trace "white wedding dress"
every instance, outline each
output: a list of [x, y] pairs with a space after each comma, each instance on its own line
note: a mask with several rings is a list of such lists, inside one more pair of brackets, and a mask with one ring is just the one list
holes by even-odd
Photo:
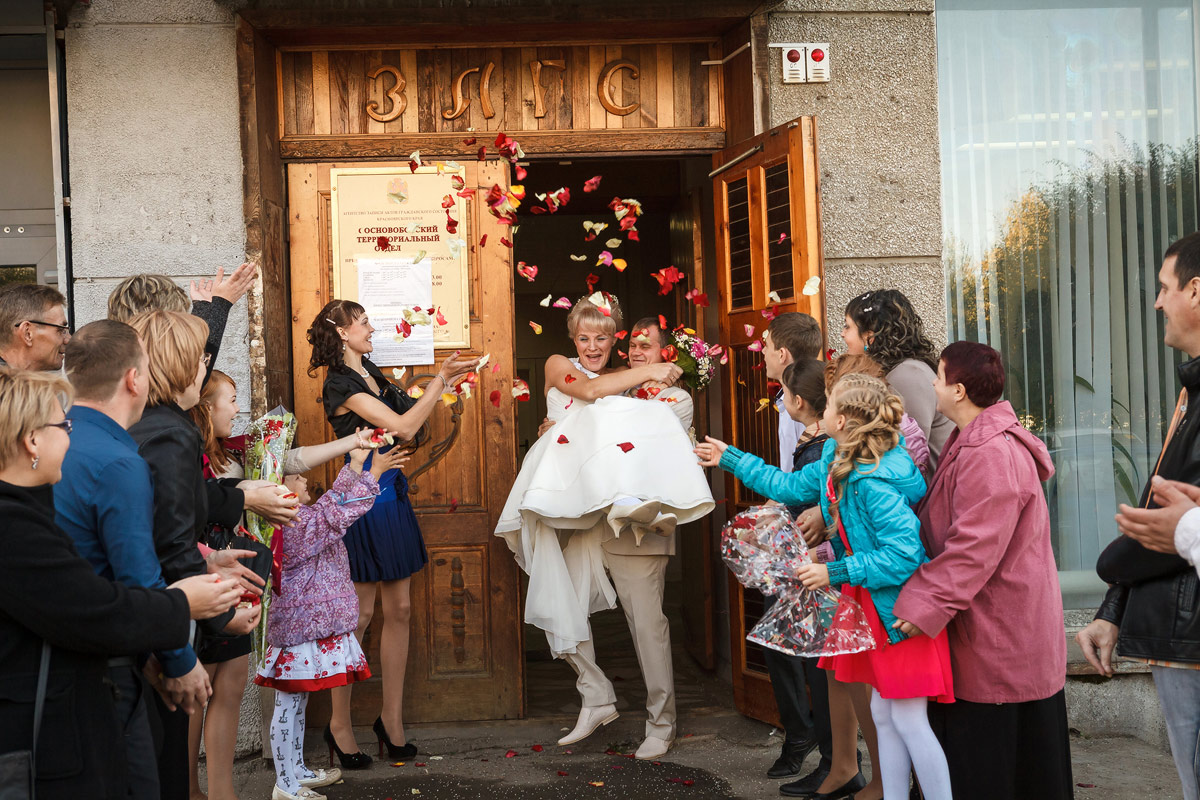
[[[617, 597], [604, 569], [601, 547], [605, 540], [619, 534], [606, 521], [615, 502], [658, 500], [663, 514], [675, 514], [680, 525], [700, 518], [713, 511], [714, 503], [706, 475], [697, 460], [689, 433], [693, 401], [684, 389], [666, 389], [651, 401], [611, 395], [593, 403], [569, 397], [552, 386], [547, 393], [548, 416], [556, 424], [528, 450], [494, 533], [505, 539], [522, 569], [529, 575], [524, 620], [545, 631], [554, 656], [575, 652], [577, 644], [591, 639], [588, 617], [592, 612], [615, 607]], [[626, 528], [620, 535], [656, 536], [654, 532]], [[598, 377], [571, 359], [590, 378]]]

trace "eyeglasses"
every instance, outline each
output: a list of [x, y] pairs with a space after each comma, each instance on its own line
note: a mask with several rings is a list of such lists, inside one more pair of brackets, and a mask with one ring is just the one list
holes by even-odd
[[57, 423], [49, 423], [41, 427], [54, 427], [59, 428], [69, 435], [72, 431], [72, 422], [69, 418]]
[[[32, 324], [56, 328], [58, 329], [61, 335], [69, 335], [70, 331], [69, 325], [65, 324], [60, 324], [44, 321], [31, 319], [22, 321]], [[19, 322], [14, 325], [14, 327], [19, 327], [23, 322]]]

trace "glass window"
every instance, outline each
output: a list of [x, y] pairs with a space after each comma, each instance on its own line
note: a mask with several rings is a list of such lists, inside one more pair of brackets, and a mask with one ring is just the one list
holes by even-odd
[[1002, 353], [1009, 378], [1006, 394], [1024, 425], [1047, 441], [1058, 473], [1046, 486], [1055, 550], [1069, 606], [1093, 604], [1103, 589], [1093, 571], [1098, 552], [1117, 534], [1113, 517], [1118, 502], [1136, 503], [1156, 459], [1179, 388], [1174, 369], [1180, 355], [1163, 345], [1161, 316], [1154, 308], [1161, 254], [1174, 239], [1197, 229], [1197, 91], [1191, 2], [1112, 3], [1064, 1], [1049, 9], [1013, 0], [955, 0], [937, 3], [937, 22], [945, 267], [949, 338], [988, 342]]

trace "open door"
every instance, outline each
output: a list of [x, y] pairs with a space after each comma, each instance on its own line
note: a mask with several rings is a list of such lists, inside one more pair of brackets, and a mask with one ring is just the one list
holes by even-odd
[[[770, 398], [761, 356], [747, 347], [760, 338], [767, 325], [764, 310], [808, 312], [824, 326], [825, 310], [816, 147], [816, 119], [801, 117], [713, 155], [716, 244], [719, 280], [721, 340], [730, 343], [730, 368], [722, 372], [726, 379], [725, 430], [731, 444], [774, 463], [778, 460], [777, 413], [772, 403], [762, 404], [761, 399]], [[778, 725], [778, 716], [761, 648], [746, 641], [747, 632], [763, 613], [762, 595], [744, 588], [729, 574], [732, 677], [736, 704], [742, 714]], [[765, 500], [726, 475], [726, 512], [729, 517]], [[780, 298], [777, 304], [769, 296], [773, 292]]]
[[[514, 298], [511, 250], [500, 242], [508, 233], [489, 213], [482, 197], [492, 185], [508, 186], [508, 165], [497, 161], [465, 163], [467, 187], [483, 187], [467, 203], [463, 237], [469, 244], [470, 347], [463, 351], [476, 355], [489, 352], [497, 373], [486, 367], [473, 398], [434, 412], [430, 422], [430, 443], [420, 449], [409, 466], [410, 494], [429, 553], [429, 565], [413, 578], [411, 645], [405, 690], [405, 721], [419, 722], [516, 718], [524, 713], [522, 634], [518, 569], [504, 541], [492, 534], [516, 471], [515, 407], [512, 395]], [[294, 395], [299, 444], [312, 444], [333, 438], [320, 403], [324, 369], [311, 378], [307, 373], [309, 355], [305, 332], [320, 309], [332, 296], [330, 168], [365, 164], [289, 164], [288, 178]], [[355, 687], [352, 712], [355, 724], [370, 725], [379, 708], [381, 687], [377, 677]], [[373, 674], [379, 675], [379, 607], [364, 642]], [[307, 475], [312, 488], [329, 487], [341, 464], [330, 464]], [[319, 693], [310, 709], [309, 726], [323, 724], [328, 715], [326, 693]], [[408, 367], [409, 380], [424, 385], [436, 374], [436, 365]], [[369, 166], [409, 168], [406, 164], [373, 163]], [[489, 402], [490, 391], [499, 388], [499, 404]], [[484, 233], [490, 237], [486, 248], [478, 245]], [[450, 353], [434, 352], [439, 362]], [[378, 364], [387, 373], [392, 365]]]

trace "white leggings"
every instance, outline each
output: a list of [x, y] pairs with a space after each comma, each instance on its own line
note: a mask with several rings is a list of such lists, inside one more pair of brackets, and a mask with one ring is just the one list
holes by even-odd
[[270, 738], [278, 786], [286, 793], [296, 795], [300, 787], [299, 780], [317, 776], [304, 765], [303, 752], [306, 710], [309, 694], [305, 693], [292, 693], [276, 690], [274, 712], [271, 723]]
[[876, 690], [872, 690], [871, 713], [877, 732], [880, 764], [879, 768], [885, 800], [906, 800], [909, 796], [910, 769], [914, 769], [926, 800], [952, 800], [949, 771], [945, 754], [930, 725], [927, 712], [927, 698], [883, 699]]

